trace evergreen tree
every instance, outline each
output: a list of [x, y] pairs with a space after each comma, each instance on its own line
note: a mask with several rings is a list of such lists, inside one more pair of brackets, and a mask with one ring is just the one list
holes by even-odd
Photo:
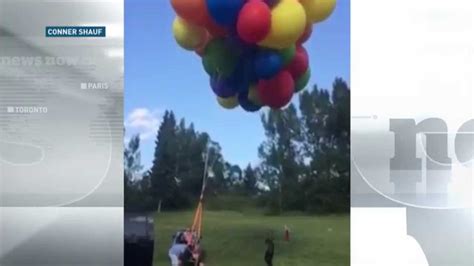
[[259, 168], [259, 179], [266, 189], [267, 204], [275, 211], [294, 210], [301, 210], [315, 212], [348, 211], [350, 202], [350, 89], [342, 79], [336, 79], [331, 93], [314, 86], [313, 90], [303, 92], [300, 96], [299, 113], [292, 104], [284, 110], [277, 111], [273, 110], [262, 116], [262, 122], [266, 135], [266, 139], [259, 149], [259, 154], [262, 162]]
[[173, 112], [166, 111], [163, 118], [163, 121], [158, 131], [153, 163], [149, 173], [153, 196], [155, 203], [158, 208], [177, 208], [181, 199], [178, 187], [176, 172], [177, 160], [176, 140], [177, 135], [176, 128], [176, 120]]
[[241, 169], [240, 166], [232, 164], [226, 161], [225, 166], [225, 174], [227, 182], [229, 188], [235, 192], [238, 192], [238, 189], [241, 185], [243, 181], [243, 174]]
[[[208, 172], [206, 197], [232, 194], [252, 196], [258, 195], [261, 202], [275, 212], [281, 212], [289, 210], [299, 210], [311, 212], [325, 212], [348, 211], [350, 202], [350, 89], [342, 79], [335, 79], [331, 93], [316, 86], [312, 90], [303, 92], [299, 99], [299, 111], [292, 103], [285, 110], [270, 110], [261, 117], [266, 139], [257, 150], [262, 162], [254, 169], [250, 164], [243, 170], [238, 166], [224, 160], [220, 146], [206, 132], [197, 132], [191, 122], [188, 126], [183, 118], [178, 123], [172, 111], [166, 111], [156, 137], [154, 158], [152, 167], [140, 180], [136, 178], [141, 171], [140, 155], [139, 151], [140, 143], [138, 136], [133, 137], [124, 151], [124, 172], [126, 205], [141, 205], [172, 209], [192, 207], [200, 194], [207, 160]], [[240, 204], [237, 199], [234, 207]]]
[[342, 79], [336, 79], [333, 85], [332, 96], [328, 91], [319, 89], [316, 85], [311, 92], [305, 91], [300, 97], [300, 107], [305, 140], [304, 144], [306, 157], [310, 159], [303, 181], [305, 195], [306, 209], [312, 211], [348, 211], [350, 202], [350, 89]]
[[138, 175], [143, 168], [141, 164], [140, 143], [140, 139], [139, 135], [134, 135], [130, 140], [128, 144], [124, 149], [124, 167], [125, 185], [130, 185], [137, 179]]
[[212, 193], [218, 190], [226, 190], [224, 171], [224, 160], [221, 153], [221, 149], [218, 143], [214, 142], [207, 133], [202, 133], [196, 132], [192, 123], [188, 127], [182, 118], [177, 126], [173, 112], [166, 111], [161, 125], [158, 131], [153, 165], [146, 176], [151, 184], [151, 192], [155, 200], [156, 205], [168, 209], [184, 208], [191, 206], [200, 195], [203, 183], [203, 178], [206, 160], [208, 156], [208, 164], [210, 174], [208, 180], [207, 190]]
[[298, 195], [294, 195], [298, 188], [298, 181], [301, 170], [300, 166], [302, 162], [301, 151], [301, 132], [300, 121], [298, 117], [296, 109], [292, 103], [284, 110], [270, 110], [267, 114], [262, 116], [262, 123], [266, 133], [267, 139], [259, 148], [259, 153], [264, 165], [262, 168], [265, 185], [269, 188], [273, 195], [278, 195], [277, 198], [273, 197], [272, 207], [276, 211], [281, 212], [287, 209], [298, 209], [300, 206]]
[[248, 164], [248, 165], [244, 171], [243, 182], [244, 192], [249, 195], [253, 195], [256, 193], [257, 189], [257, 178], [256, 174], [254, 170], [250, 164]]
[[143, 199], [141, 198], [146, 197], [147, 191], [146, 192], [147, 187], [143, 186], [143, 180], [141, 177], [141, 172], [143, 168], [141, 163], [140, 144], [140, 139], [139, 135], [134, 135], [128, 143], [124, 148], [124, 205], [127, 210], [142, 210], [145, 208]]

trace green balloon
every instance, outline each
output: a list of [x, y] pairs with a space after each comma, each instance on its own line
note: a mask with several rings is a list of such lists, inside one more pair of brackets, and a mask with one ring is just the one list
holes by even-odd
[[296, 81], [295, 86], [295, 93], [297, 93], [304, 89], [307, 85], [309, 82], [311, 75], [311, 71], [308, 67], [308, 69], [303, 76], [302, 76]]
[[208, 56], [211, 55], [216, 55], [225, 53], [226, 47], [224, 39], [220, 38], [217, 38], [210, 41], [209, 42], [206, 46], [204, 50], [204, 55]]
[[238, 62], [239, 52], [233, 47], [229, 45], [222, 39], [214, 39], [206, 46], [203, 58], [203, 63], [207, 72], [211, 74], [217, 74], [220, 76], [225, 78], [230, 76], [233, 72]]
[[214, 62], [212, 62], [212, 58], [209, 56], [203, 56], [202, 59], [202, 63], [205, 71], [211, 76], [215, 75], [217, 73], [216, 68]]
[[236, 67], [237, 63], [237, 59], [236, 58], [228, 57], [228, 60], [221, 60], [217, 67], [217, 74], [224, 78], [230, 77], [234, 71]]
[[280, 54], [283, 60], [283, 65], [286, 66], [291, 62], [294, 57], [296, 53], [296, 47], [297, 46], [293, 45], [291, 47], [281, 50], [280, 49]]

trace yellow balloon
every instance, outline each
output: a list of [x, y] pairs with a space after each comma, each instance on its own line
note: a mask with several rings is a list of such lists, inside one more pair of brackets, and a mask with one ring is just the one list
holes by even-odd
[[308, 20], [314, 23], [320, 22], [326, 19], [331, 15], [335, 8], [336, 4], [336, 0], [300, 0], [300, 1], [304, 8], [306, 12]]
[[175, 39], [179, 45], [183, 48], [187, 50], [194, 50], [200, 47], [200, 46], [205, 40], [207, 33], [205, 29], [199, 26], [194, 25], [182, 19], [183, 18], [176, 17], [173, 23], [173, 32]]
[[236, 108], [239, 104], [237, 96], [232, 96], [234, 97], [223, 98], [221, 97], [217, 97], [217, 100], [220, 106], [221, 105], [223, 108], [228, 109], [232, 109]]
[[271, 19], [271, 28], [270, 32], [263, 41], [258, 44], [265, 47], [277, 49], [283, 49], [289, 47], [297, 42], [297, 41], [304, 31], [306, 26], [306, 13], [304, 8], [298, 0], [281, 0], [271, 11], [272, 18]]
[[262, 104], [258, 94], [257, 87], [255, 86], [251, 86], [249, 90], [248, 97], [249, 100], [254, 104], [260, 106], [262, 106]]

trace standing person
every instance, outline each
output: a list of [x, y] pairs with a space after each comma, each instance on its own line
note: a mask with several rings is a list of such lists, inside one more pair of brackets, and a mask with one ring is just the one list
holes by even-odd
[[272, 239], [271, 238], [267, 238], [265, 241], [266, 247], [265, 255], [264, 258], [267, 265], [268, 266], [273, 266], [274, 247], [274, 243]]
[[171, 262], [171, 266], [180, 266], [180, 258], [187, 248], [187, 245], [185, 244], [173, 244], [169, 251], [169, 255]]

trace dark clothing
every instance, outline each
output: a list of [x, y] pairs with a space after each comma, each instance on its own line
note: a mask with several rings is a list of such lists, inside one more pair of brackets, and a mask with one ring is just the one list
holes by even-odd
[[179, 260], [183, 262], [184, 263], [192, 260], [192, 253], [189, 247], [182, 253], [179, 257]]
[[265, 258], [264, 258], [267, 265], [268, 266], [273, 266], [273, 262], [272, 261], [273, 259], [273, 255], [265, 254]]
[[193, 266], [198, 265], [201, 263], [205, 263], [206, 256], [206, 252], [203, 250], [200, 251], [197, 264], [193, 257], [193, 255], [191, 249], [187, 248], [185, 252], [184, 251], [180, 257], [180, 261], [182, 261], [183, 265], [186, 266]]
[[266, 250], [264, 259], [267, 265], [268, 266], [272, 266], [273, 264], [274, 249], [274, 245], [273, 241], [267, 241], [267, 250]]

